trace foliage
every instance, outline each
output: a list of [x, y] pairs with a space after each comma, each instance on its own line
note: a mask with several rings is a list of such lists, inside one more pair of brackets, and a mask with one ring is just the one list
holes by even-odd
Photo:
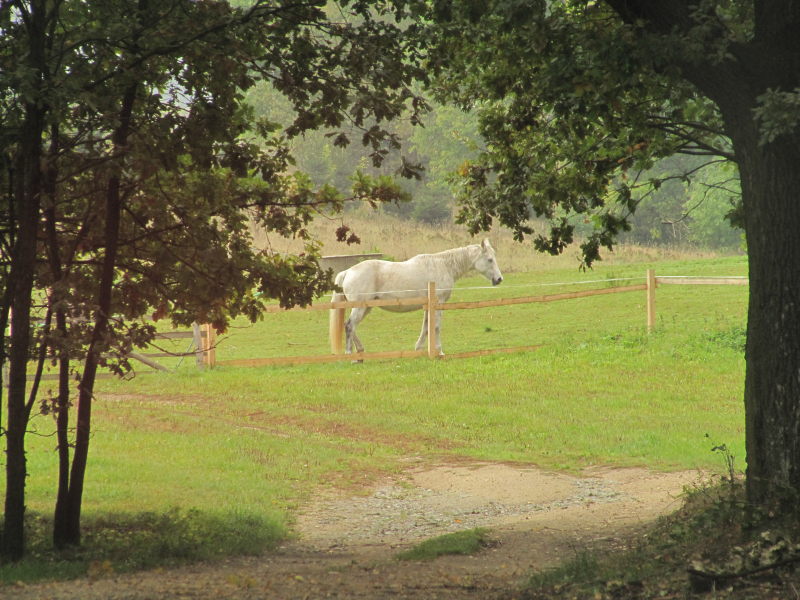
[[[721, 249], [739, 249], [742, 244], [741, 222], [736, 218], [741, 206], [741, 193], [735, 166], [728, 162], [710, 162], [700, 157], [674, 156], [660, 160], [644, 175], [647, 179], [660, 182], [656, 188], [638, 193], [636, 210], [630, 217], [631, 231], [619, 236], [620, 242], [631, 242], [668, 245], [691, 245], [702, 248]], [[588, 226], [576, 228], [579, 233], [589, 233]]]
[[[406, 156], [401, 156], [399, 150], [390, 148], [386, 159], [379, 166], [375, 166], [363, 146], [353, 144], [343, 147], [337, 144], [338, 132], [331, 130], [310, 131], [287, 141], [298, 169], [308, 173], [316, 185], [330, 184], [339, 189], [347, 187], [354, 172], [359, 172], [372, 176], [397, 174], [411, 161], [421, 167], [415, 179], [403, 181], [402, 186], [405, 196], [380, 206], [382, 212], [426, 223], [444, 223], [452, 218], [452, 191], [448, 181], [458, 165], [474, 153], [477, 121], [474, 116], [449, 106], [432, 105], [425, 114], [414, 117], [411, 112], [404, 113], [400, 119], [387, 126], [402, 144]], [[247, 93], [247, 100], [252, 106], [257, 117], [279, 122], [294, 117], [290, 106], [277, 90], [267, 82], [262, 82]], [[345, 127], [341, 129], [348, 140], [358, 137], [356, 127]], [[411, 122], [420, 121], [421, 127], [412, 127]]]
[[426, 540], [407, 550], [397, 554], [397, 558], [401, 560], [412, 560], [423, 561], [432, 560], [440, 556], [449, 555], [466, 555], [475, 554], [490, 544], [489, 530], [482, 528], [468, 530], [442, 535]]
[[[475, 231], [487, 229], [495, 221], [513, 229], [518, 239], [532, 235], [537, 249], [557, 254], [573, 241], [576, 227], [588, 218], [594, 225], [581, 247], [587, 265], [598, 259], [600, 247], [611, 248], [616, 237], [630, 229], [630, 220], [644, 194], [657, 189], [668, 176], [642, 177], [659, 159], [679, 152], [730, 157], [728, 145], [722, 135], [722, 125], [715, 108], [669, 67], [668, 45], [653, 38], [643, 42], [634, 28], [616, 19], [605, 3], [532, 3], [523, 10], [517, 3], [491, 2], [479, 6], [444, 2], [437, 4], [438, 44], [435, 55], [439, 72], [436, 88], [440, 96], [477, 110], [486, 147], [478, 159], [462, 166], [459, 219]], [[541, 216], [551, 222], [549, 232], [536, 233], [533, 220]]]

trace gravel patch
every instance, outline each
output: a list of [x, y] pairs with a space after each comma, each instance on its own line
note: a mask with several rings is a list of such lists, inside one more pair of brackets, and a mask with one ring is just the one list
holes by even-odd
[[319, 548], [333, 549], [355, 544], [369, 545], [374, 544], [397, 546], [456, 531], [520, 521], [533, 514], [589, 504], [617, 502], [623, 500], [625, 495], [616, 488], [614, 481], [595, 478], [572, 479], [568, 495], [543, 502], [507, 501], [490, 500], [469, 492], [453, 490], [441, 490], [397, 484], [384, 485], [376, 488], [367, 496], [322, 501], [300, 516], [300, 527], [303, 542]]

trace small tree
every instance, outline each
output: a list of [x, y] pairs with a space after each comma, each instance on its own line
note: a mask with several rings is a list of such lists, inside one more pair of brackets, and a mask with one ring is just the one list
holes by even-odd
[[[13, 311], [9, 369], [5, 520], [0, 546], [0, 559], [16, 560], [24, 553], [25, 429], [36, 398], [38, 379], [33, 377], [33, 392], [26, 397], [28, 359], [59, 362], [59, 393], [45, 406], [56, 415], [60, 463], [54, 539], [57, 546], [79, 544], [82, 492], [88, 457], [94, 380], [99, 367], [122, 373], [128, 370], [127, 351], [152, 339], [155, 329], [141, 319], [147, 315], [183, 324], [203, 320], [222, 330], [238, 314], [256, 320], [267, 298], [278, 298], [283, 306], [306, 304], [330, 286], [329, 274], [318, 268], [319, 246], [305, 228], [316, 213], [340, 210], [345, 196], [330, 187], [313, 187], [301, 173], [290, 174], [291, 157], [283, 138], [317, 127], [340, 127], [347, 121], [358, 129], [376, 164], [397, 141], [380, 124], [402, 112], [408, 102], [424, 108], [405, 85], [421, 72], [406, 64], [407, 53], [392, 22], [407, 16], [399, 10], [342, 1], [341, 20], [331, 20], [317, 3], [252, 1], [245, 9], [232, 9], [227, 2], [112, 0], [100, 3], [13, 0], [0, 3], [0, 28], [6, 41], [0, 48], [0, 114], [10, 117], [0, 125], [6, 181], [13, 182], [13, 194], [5, 195], [4, 296]], [[297, 118], [284, 129], [265, 122], [255, 124], [243, 100], [245, 91], [258, 79], [267, 78], [292, 104]], [[305, 253], [287, 257], [253, 251], [247, 231], [250, 220], [277, 234], [305, 239]], [[398, 190], [385, 182], [361, 178], [358, 196], [393, 199]], [[79, 380], [74, 440], [68, 434], [73, 379]], [[45, 326], [34, 336], [30, 320], [42, 317]]]

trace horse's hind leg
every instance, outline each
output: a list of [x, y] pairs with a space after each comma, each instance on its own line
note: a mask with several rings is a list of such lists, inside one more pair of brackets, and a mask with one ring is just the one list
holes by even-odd
[[354, 308], [345, 324], [346, 342], [346, 353], [349, 354], [353, 352], [353, 345], [355, 345], [357, 352], [364, 352], [364, 347], [356, 333], [356, 327], [367, 315], [370, 311], [372, 309], [368, 307], [366, 308]]

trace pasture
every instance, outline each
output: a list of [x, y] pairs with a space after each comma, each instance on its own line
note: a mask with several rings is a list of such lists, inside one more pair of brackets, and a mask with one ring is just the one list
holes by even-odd
[[[199, 372], [190, 357], [172, 372], [141, 375], [130, 381], [99, 381], [84, 502], [86, 515], [196, 509], [214, 514], [258, 515], [284, 536], [291, 528], [292, 510], [321, 485], [358, 486], [383, 473], [402, 469], [404, 456], [433, 460], [461, 457], [534, 464], [547, 469], [576, 471], [591, 465], [639, 465], [657, 469], [724, 469], [724, 462], [710, 448], [724, 442], [743, 469], [743, 332], [746, 316], [746, 286], [664, 286], [658, 289], [656, 331], [645, 334], [645, 294], [637, 292], [552, 303], [445, 312], [442, 334], [445, 353], [507, 346], [542, 345], [537, 351], [452, 360], [417, 359], [254, 368], [221, 367]], [[746, 275], [746, 259], [737, 257], [605, 265], [587, 273], [561, 267], [525, 273], [505, 272], [504, 284], [488, 290], [482, 277], [463, 278], [451, 301], [556, 293], [586, 287], [580, 281], [593, 280], [592, 286], [619, 285], [618, 279], [643, 278], [646, 268], [655, 268], [658, 275]], [[239, 323], [219, 339], [218, 360], [328, 353], [327, 311], [273, 314], [256, 324]], [[56, 464], [51, 416], [36, 416], [32, 422], [37, 434], [28, 436], [29, 462], [28, 507], [49, 515], [54, 503]], [[411, 349], [419, 332], [421, 313], [395, 314], [377, 310], [362, 325], [360, 334], [369, 351]]]

